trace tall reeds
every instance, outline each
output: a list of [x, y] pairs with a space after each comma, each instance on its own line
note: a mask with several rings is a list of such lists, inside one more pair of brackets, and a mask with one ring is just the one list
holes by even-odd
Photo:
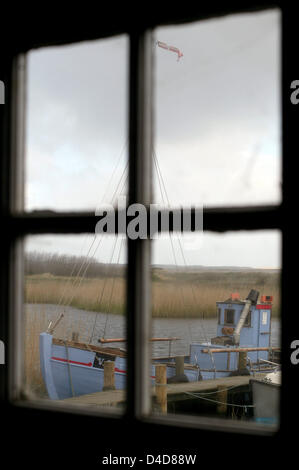
[[[273, 295], [274, 299], [273, 308], [273, 315], [279, 315], [280, 296], [279, 281], [278, 276], [266, 275], [262, 277], [258, 274], [248, 273], [209, 273], [205, 276], [188, 274], [185, 278], [182, 274], [177, 276], [172, 273], [168, 279], [163, 272], [163, 277], [154, 276], [152, 284], [152, 311], [154, 317], [165, 318], [181, 318], [212, 317], [216, 315], [216, 302], [226, 300], [232, 292], [239, 292], [241, 298], [245, 298], [251, 289], [259, 290], [262, 295]], [[125, 309], [125, 295], [126, 283], [124, 278], [118, 277], [114, 278], [76, 279], [47, 275], [42, 276], [26, 276], [26, 303], [43, 303], [73, 306], [84, 310], [123, 314]]]

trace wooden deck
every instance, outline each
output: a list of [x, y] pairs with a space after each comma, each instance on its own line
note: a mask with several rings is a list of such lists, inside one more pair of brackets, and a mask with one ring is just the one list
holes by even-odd
[[98, 406], [103, 407], [115, 406], [121, 403], [125, 403], [125, 397], [126, 395], [125, 390], [113, 390], [109, 391], [105, 391], [88, 394], [61, 400], [61, 403], [67, 403], [76, 405], [87, 406]]
[[[167, 400], [170, 401], [180, 400], [185, 393], [202, 393], [216, 389], [219, 387], [226, 387], [228, 388], [233, 387], [246, 386], [253, 377], [254, 376], [240, 376], [230, 377], [208, 380], [204, 380], [196, 382], [181, 383], [175, 384], [167, 384]], [[63, 403], [85, 406], [90, 406], [103, 407], [116, 406], [125, 402], [126, 395], [125, 390], [113, 390], [109, 391], [104, 391], [70, 398], [60, 401]], [[155, 397], [155, 387], [152, 387], [152, 393]], [[262, 376], [265, 374], [257, 374], [255, 376]]]

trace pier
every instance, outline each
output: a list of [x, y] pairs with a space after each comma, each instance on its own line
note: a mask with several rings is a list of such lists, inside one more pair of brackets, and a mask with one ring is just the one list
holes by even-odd
[[[249, 388], [249, 381], [253, 377], [249, 375], [243, 376], [237, 376], [198, 381], [199, 382], [170, 383], [172, 384], [163, 383], [162, 373], [160, 372], [159, 377], [160, 383], [158, 387], [152, 386], [152, 395], [155, 410], [166, 413], [169, 406], [174, 403], [183, 401], [191, 397], [189, 394], [203, 394], [207, 392], [215, 391], [214, 397], [221, 403], [217, 408], [217, 412], [221, 414], [226, 413], [227, 390], [237, 389], [244, 387]], [[60, 401], [65, 404], [93, 407], [99, 407], [124, 406], [126, 398], [126, 390], [108, 390], [70, 398]], [[261, 377], [266, 374], [255, 374]]]

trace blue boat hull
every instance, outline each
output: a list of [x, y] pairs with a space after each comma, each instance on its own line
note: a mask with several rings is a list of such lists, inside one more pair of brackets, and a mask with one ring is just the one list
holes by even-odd
[[[40, 360], [42, 376], [50, 399], [55, 400], [62, 399], [98, 392], [103, 390], [104, 382], [104, 370], [103, 365], [105, 356], [91, 350], [85, 350], [65, 344], [54, 344], [52, 335], [45, 333], [40, 333]], [[124, 389], [126, 385], [126, 359], [123, 357], [116, 356], [114, 360], [115, 364], [115, 389]], [[197, 381], [200, 377], [198, 368], [186, 368], [184, 372], [189, 381]], [[167, 378], [172, 378], [175, 374], [175, 367], [167, 366]], [[155, 377], [155, 365], [153, 362], [151, 376], [153, 384]]]

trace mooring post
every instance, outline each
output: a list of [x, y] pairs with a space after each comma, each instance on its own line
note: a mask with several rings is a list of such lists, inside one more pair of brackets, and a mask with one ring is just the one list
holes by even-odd
[[247, 365], [247, 353], [246, 351], [244, 352], [239, 352], [238, 365], [238, 371], [246, 369]]
[[72, 341], [77, 342], [79, 341], [79, 332], [72, 332]]
[[104, 364], [104, 382], [103, 391], [114, 390], [115, 390], [115, 376], [114, 372], [115, 366], [115, 362], [113, 361], [105, 361]]
[[220, 384], [217, 388], [216, 400], [220, 403], [217, 403], [217, 413], [222, 414], [226, 414], [227, 410], [227, 386], [221, 385]]
[[177, 356], [175, 357], [176, 371], [176, 376], [180, 376], [184, 374], [184, 356]]
[[156, 373], [155, 383], [156, 397], [157, 402], [159, 410], [162, 413], [167, 413], [167, 383], [166, 364], [157, 364], [155, 369]]

